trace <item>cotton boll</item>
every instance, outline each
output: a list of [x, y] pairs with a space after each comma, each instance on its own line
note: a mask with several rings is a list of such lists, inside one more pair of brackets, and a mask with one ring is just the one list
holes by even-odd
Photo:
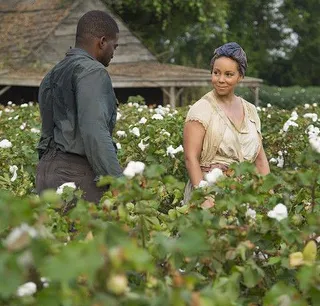
[[35, 283], [31, 282], [28, 282], [18, 287], [17, 291], [17, 295], [18, 297], [29, 296], [33, 295], [37, 291], [37, 287]]
[[2, 139], [4, 140], [0, 141], [0, 148], [8, 148], [12, 147], [12, 143], [8, 140], [6, 139]]
[[205, 175], [206, 182], [207, 180], [209, 184], [213, 184], [217, 181], [219, 177], [223, 176], [223, 174], [222, 170], [218, 168], [214, 168], [214, 169], [210, 171], [211, 172], [205, 174]]
[[130, 130], [131, 133], [138, 137], [140, 137], [140, 131], [138, 127], [134, 127], [134, 128]]
[[147, 121], [148, 120], [144, 117], [142, 117], [139, 122], [141, 124], [145, 124]]
[[137, 161], [130, 161], [124, 171], [123, 174], [129, 178], [133, 178], [136, 174], [142, 174], [145, 168], [145, 164], [141, 162]]
[[125, 131], [120, 131], [120, 130], [116, 132], [116, 135], [119, 137], [126, 137], [127, 135]]
[[74, 189], [76, 189], [76, 186], [74, 182], [67, 182], [63, 184], [57, 188], [56, 193], [58, 194], [62, 194], [65, 187], [70, 187]]
[[163, 120], [164, 119], [162, 115], [160, 114], [155, 114], [150, 118], [157, 120]]
[[269, 211], [267, 215], [268, 215], [268, 217], [276, 219], [278, 221], [280, 221], [288, 217], [288, 213], [287, 208], [284, 204], [280, 203], [273, 208], [273, 210]]
[[11, 166], [9, 166], [9, 170], [12, 175], [13, 173], [12, 179], [11, 177], [10, 181], [13, 182], [17, 179], [17, 173], [18, 167], [15, 165]]

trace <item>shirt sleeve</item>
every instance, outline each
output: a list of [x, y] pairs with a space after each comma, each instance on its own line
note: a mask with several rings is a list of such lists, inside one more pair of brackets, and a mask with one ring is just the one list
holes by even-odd
[[201, 123], [204, 127], [206, 131], [208, 127], [211, 119], [211, 114], [212, 114], [211, 110], [211, 106], [208, 101], [204, 100], [206, 99], [201, 99], [194, 104], [192, 105], [187, 114], [186, 120], [184, 121], [197, 121]]
[[116, 101], [110, 78], [105, 70], [102, 68], [90, 72], [78, 79], [76, 86], [76, 98], [78, 119], [78, 123], [87, 158], [94, 171], [97, 176], [102, 175], [121, 176], [122, 172], [113, 143], [110, 128], [112, 124], [112, 119], [116, 112]]

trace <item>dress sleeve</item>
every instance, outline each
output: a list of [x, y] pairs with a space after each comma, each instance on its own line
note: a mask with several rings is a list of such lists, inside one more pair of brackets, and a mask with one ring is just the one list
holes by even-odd
[[255, 105], [252, 104], [248, 102], [247, 103], [249, 111], [250, 120], [254, 122], [256, 126], [256, 128], [261, 138], [262, 138], [261, 127], [261, 121], [260, 119], [256, 108]]
[[211, 107], [208, 101], [201, 99], [194, 104], [192, 105], [187, 114], [187, 116], [185, 122], [192, 121], [197, 121], [201, 123], [204, 127], [206, 131], [208, 127], [211, 119]]

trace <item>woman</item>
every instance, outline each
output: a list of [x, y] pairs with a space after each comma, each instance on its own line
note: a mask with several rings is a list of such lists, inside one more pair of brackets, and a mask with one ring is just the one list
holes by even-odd
[[[263, 147], [260, 127], [260, 120], [256, 110], [255, 106], [240, 97], [236, 96], [234, 92], [236, 86], [244, 77], [247, 66], [247, 59], [244, 51], [236, 42], [232, 42], [223, 45], [215, 50], [214, 55], [211, 61], [211, 67], [213, 90], [208, 93], [195, 103], [188, 112], [184, 129], [184, 143], [185, 161], [190, 179], [186, 187], [184, 202], [189, 201], [192, 189], [202, 184], [204, 178], [204, 174], [215, 168], [219, 168], [223, 171], [227, 170], [229, 165], [235, 162], [247, 161], [255, 163], [258, 173], [265, 175], [270, 172], [269, 165]], [[207, 200], [203, 203], [203, 207], [212, 206], [211, 200]]]

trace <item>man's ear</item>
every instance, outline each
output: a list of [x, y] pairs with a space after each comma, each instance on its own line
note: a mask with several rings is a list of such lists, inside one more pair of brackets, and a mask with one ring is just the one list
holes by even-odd
[[102, 36], [99, 40], [99, 46], [101, 50], [107, 43], [107, 40], [105, 36]]

